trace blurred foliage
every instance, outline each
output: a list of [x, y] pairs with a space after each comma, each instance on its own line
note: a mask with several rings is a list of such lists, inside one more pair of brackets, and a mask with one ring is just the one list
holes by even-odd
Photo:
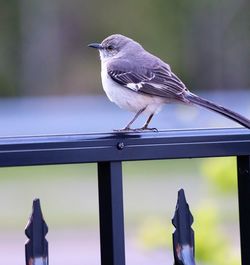
[[121, 33], [129, 36], [143, 43], [144, 47], [162, 58], [172, 65], [173, 70], [184, 80], [188, 87], [193, 89], [240, 88], [250, 88], [250, 77], [248, 71], [250, 67], [249, 54], [249, 20], [248, 11], [250, 7], [250, 2], [246, 0], [235, 1], [231, 0], [213, 1], [207, 0], [179, 1], [150, 0], [138, 1], [116, 1], [112, 0], [102, 1], [97, 0], [87, 1], [46, 0], [42, 1], [12, 1], [2, 0], [0, 4], [0, 96], [35, 95], [79, 94], [90, 93], [101, 93], [99, 71], [100, 67], [97, 54], [85, 46], [90, 42], [99, 41], [113, 33]]
[[162, 219], [158, 218], [155, 216], [151, 216], [147, 218], [146, 219], [139, 228], [138, 231], [138, 236], [139, 244], [148, 249], [154, 249], [165, 248], [165, 250], [167, 246], [171, 247], [172, 243], [172, 241], [169, 245], [168, 239], [171, 237], [168, 237], [169, 233], [167, 224]]
[[237, 192], [237, 179], [236, 158], [234, 157], [223, 157], [221, 158], [212, 158], [204, 160], [203, 161], [201, 168], [201, 172], [206, 178], [214, 187], [216, 189], [220, 192], [234, 194]]
[[[193, 212], [194, 220], [193, 228], [195, 232], [195, 258], [199, 263], [211, 265], [240, 265], [240, 254], [237, 248], [235, 248], [230, 240], [222, 230], [220, 224], [220, 214], [214, 203], [210, 201], [211, 202], [204, 202]], [[147, 249], [156, 249], [169, 247], [171, 250], [172, 246], [172, 239], [173, 227], [167, 222], [156, 216], [149, 216], [138, 229], [138, 241], [141, 246]]]
[[0, 59], [0, 96], [12, 96], [18, 94], [18, 86], [20, 62], [20, 47], [21, 43], [20, 34], [20, 14], [19, 5], [18, 1], [1, 0], [0, 5]]
[[[232, 242], [232, 239], [225, 233], [224, 222], [229, 222], [229, 216], [221, 213], [226, 209], [219, 209], [219, 205], [215, 203], [214, 199], [209, 199], [208, 201], [204, 201], [197, 206], [196, 210], [192, 210], [192, 205], [190, 205], [194, 218], [193, 228], [195, 232], [195, 253], [196, 261], [203, 263], [201, 264], [218, 265], [240, 265], [240, 253], [237, 247], [237, 242]], [[201, 164], [201, 173], [211, 185], [211, 190], [217, 190], [220, 197], [230, 194], [236, 195], [237, 188], [236, 165], [236, 161], [235, 157], [223, 157], [221, 158], [210, 158], [200, 160]], [[167, 222], [161, 218], [154, 216], [150, 216], [143, 222], [138, 231], [139, 242], [143, 247], [151, 249], [168, 247], [171, 248], [172, 244], [172, 233], [173, 227]], [[227, 207], [223, 203], [223, 208]]]
[[206, 202], [201, 204], [199, 208], [194, 212], [195, 220], [193, 226], [195, 233], [195, 253], [197, 261], [201, 261], [205, 264], [214, 265], [240, 265], [240, 256], [238, 251], [234, 249], [234, 247], [229, 239], [221, 229], [220, 224], [220, 214], [217, 208], [214, 203], [210, 202]]
[[[195, 244], [196, 258], [199, 264], [216, 265], [240, 265], [238, 243], [234, 235], [236, 228], [234, 215], [232, 220], [228, 218], [228, 206], [233, 212], [237, 212], [234, 205], [224, 199], [225, 193], [216, 193], [217, 197], [203, 184], [204, 180], [198, 177], [200, 162], [203, 166], [209, 163], [208, 172], [218, 166], [228, 167], [226, 161], [230, 161], [230, 169], [235, 175], [233, 158], [206, 159], [185, 159], [161, 161], [148, 161], [128, 162], [124, 163], [124, 198], [126, 230], [131, 235], [135, 235], [140, 247], [145, 248], [149, 251], [159, 249], [165, 252], [169, 248], [172, 252], [172, 233], [174, 228], [171, 224], [170, 219], [173, 215], [176, 193], [179, 186], [185, 187], [188, 202], [190, 203], [190, 209], [194, 217]], [[98, 204], [97, 169], [95, 164], [76, 164], [72, 165], [62, 165], [1, 168], [0, 173], [0, 190], [2, 198], [0, 208], [3, 213], [0, 222], [0, 229], [12, 231], [16, 229], [20, 234], [30, 213], [32, 199], [38, 196], [41, 200], [44, 214], [51, 230], [75, 228], [93, 229], [98, 227]], [[205, 202], [200, 202], [201, 198], [205, 198]], [[134, 234], [135, 226], [138, 230]], [[210, 199], [207, 203], [208, 195]]]

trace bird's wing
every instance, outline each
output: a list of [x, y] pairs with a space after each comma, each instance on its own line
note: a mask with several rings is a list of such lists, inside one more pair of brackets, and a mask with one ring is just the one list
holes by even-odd
[[108, 74], [114, 81], [127, 88], [139, 93], [143, 93], [156, 96], [172, 99], [176, 99], [178, 100], [185, 101], [183, 94], [187, 89], [180, 79], [171, 71], [170, 67], [166, 64], [159, 64], [151, 68], [147, 68], [142, 66], [134, 67], [126, 61], [122, 62], [114, 63], [108, 66]]

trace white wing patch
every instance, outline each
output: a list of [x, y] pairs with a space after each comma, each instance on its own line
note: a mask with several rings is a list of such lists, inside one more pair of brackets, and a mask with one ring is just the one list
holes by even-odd
[[137, 92], [137, 91], [141, 89], [143, 85], [141, 84], [143, 83], [128, 83], [126, 86], [131, 89]]
[[[150, 77], [143, 78], [142, 76], [143, 80], [141, 82], [137, 83], [127, 83], [126, 86], [131, 89], [137, 92], [144, 86], [142, 85], [144, 85], [150, 82], [155, 76], [155, 74], [151, 74], [153, 75]], [[131, 72], [128, 72], [124, 74], [130, 73]]]

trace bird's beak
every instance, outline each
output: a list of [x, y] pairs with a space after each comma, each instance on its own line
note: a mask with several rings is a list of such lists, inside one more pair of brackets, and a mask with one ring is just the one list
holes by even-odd
[[98, 49], [102, 49], [103, 48], [101, 44], [99, 43], [92, 43], [87, 46], [93, 48]]

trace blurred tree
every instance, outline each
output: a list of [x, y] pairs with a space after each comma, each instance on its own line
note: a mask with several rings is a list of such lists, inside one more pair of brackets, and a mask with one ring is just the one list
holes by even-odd
[[250, 68], [249, 44], [250, 36], [249, 31], [250, 25], [248, 11], [250, 7], [250, 2], [246, 0], [236, 1], [232, 0], [212, 1], [208, 0], [180, 1], [149, 0], [139, 1], [117, 1], [111, 0], [103, 1], [95, 0], [89, 1], [67, 0], [35, 1], [12, 1], [2, 0], [0, 11], [1, 28], [0, 35], [0, 53], [1, 57], [0, 68], [0, 95], [32, 95], [97, 93], [101, 91], [100, 86], [100, 78], [98, 74], [100, 67], [97, 56], [86, 47], [89, 42], [98, 41], [113, 33], [121, 33], [129, 36], [143, 43], [144, 47], [169, 62], [174, 70], [192, 90], [199, 89], [246, 89], [250, 87], [250, 77], [248, 73]]
[[9, 96], [16, 95], [17, 91], [16, 89], [18, 85], [20, 61], [19, 55], [20, 56], [18, 47], [20, 46], [19, 18], [18, 2], [14, 1], [1, 0], [0, 9], [0, 59], [0, 96]]
[[21, 48], [21, 77], [20, 81], [21, 93], [25, 94], [34, 95], [38, 94], [41, 95], [52, 93], [58, 88], [58, 86], [60, 75], [59, 68], [62, 62], [61, 53], [61, 48], [63, 39], [60, 36], [59, 14], [58, 3], [52, 0], [34, 1], [24, 0], [20, 2], [20, 9], [21, 17], [20, 21], [21, 25], [21, 38], [22, 43]]
[[216, 158], [204, 159], [202, 164], [201, 165], [201, 172], [203, 176], [205, 176], [209, 183], [213, 185], [216, 190], [220, 193], [231, 194], [237, 194], [237, 180], [236, 171], [237, 173], [236, 165], [236, 161], [235, 157], [223, 157], [219, 158]]

